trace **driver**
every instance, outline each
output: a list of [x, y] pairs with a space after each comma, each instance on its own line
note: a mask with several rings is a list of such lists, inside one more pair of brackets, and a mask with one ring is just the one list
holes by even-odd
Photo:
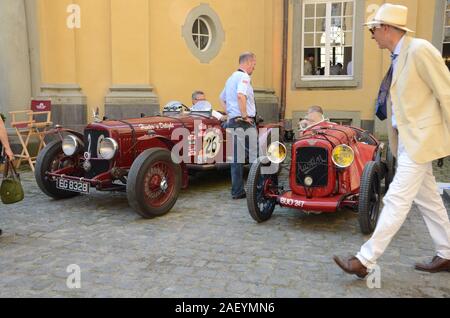
[[203, 102], [207, 101], [206, 97], [203, 91], [201, 91], [197, 90], [192, 93], [192, 105], [191, 110], [194, 111], [209, 111], [211, 110], [211, 106], [208, 102], [209, 106], [209, 107], [206, 105], [208, 104]]
[[223, 122], [227, 121], [227, 116], [222, 114], [221, 113], [214, 110], [213, 110], [211, 105], [207, 100], [205, 95], [203, 91], [194, 91], [192, 95], [192, 102], [193, 106], [191, 107], [191, 111], [210, 111], [212, 112], [212, 116]]
[[309, 108], [307, 114], [305, 118], [299, 121], [299, 130], [304, 130], [313, 125], [321, 122], [325, 120], [323, 110], [321, 106], [314, 105]]

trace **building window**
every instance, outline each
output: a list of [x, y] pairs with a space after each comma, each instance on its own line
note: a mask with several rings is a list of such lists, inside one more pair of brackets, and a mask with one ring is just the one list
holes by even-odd
[[364, 50], [364, 31], [362, 26], [365, 15], [365, 0], [294, 0], [294, 53], [293, 82], [296, 88], [353, 87], [360, 85], [362, 77], [362, 61]]
[[445, 13], [444, 34], [443, 49], [443, 56], [446, 64], [450, 71], [450, 0], [447, 0], [446, 8]]
[[212, 39], [211, 38], [212, 34], [211, 33], [211, 28], [209, 24], [205, 18], [201, 17], [194, 22], [194, 24], [192, 30], [192, 35], [195, 45], [199, 50], [203, 52], [207, 50], [209, 47]]
[[225, 38], [225, 34], [218, 15], [211, 8], [208, 4], [201, 4], [189, 12], [182, 28], [182, 35], [186, 43], [188, 48], [195, 57], [198, 58], [201, 63], [209, 63], [219, 53]]
[[303, 57], [304, 61], [303, 68], [303, 77], [307, 78], [309, 76], [327, 78], [345, 76], [350, 76], [351, 62], [353, 60], [354, 8], [354, 1], [339, 1], [319, 2], [312, 0], [308, 0], [303, 2], [303, 11], [304, 15], [303, 20]]

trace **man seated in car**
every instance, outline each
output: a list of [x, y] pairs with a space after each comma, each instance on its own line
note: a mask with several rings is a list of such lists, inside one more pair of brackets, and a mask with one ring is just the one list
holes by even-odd
[[197, 90], [199, 91], [194, 91], [192, 95], [192, 102], [193, 106], [191, 107], [191, 111], [210, 111], [212, 112], [212, 116], [223, 122], [227, 120], [227, 116], [220, 113], [212, 109], [212, 105], [208, 102], [204, 93], [204, 92]]
[[[208, 103], [204, 103], [206, 101], [207, 101], [206, 97], [203, 91], [201, 91], [197, 90], [192, 93], [192, 103], [191, 110], [194, 111], [210, 111], [211, 109], [211, 105]], [[208, 104], [209, 104], [209, 108], [208, 105]]]
[[307, 114], [305, 118], [299, 121], [299, 131], [303, 131], [315, 124], [325, 121], [324, 113], [322, 107], [316, 105], [309, 107]]

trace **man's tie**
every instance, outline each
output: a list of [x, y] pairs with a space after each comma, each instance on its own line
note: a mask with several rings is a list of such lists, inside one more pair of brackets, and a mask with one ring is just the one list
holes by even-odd
[[390, 89], [391, 83], [392, 85], [393, 69], [393, 64], [398, 55], [399, 54], [391, 54], [391, 65], [384, 79], [383, 80], [380, 88], [376, 105], [376, 116], [382, 121], [386, 119], [387, 117], [387, 100], [389, 97]]

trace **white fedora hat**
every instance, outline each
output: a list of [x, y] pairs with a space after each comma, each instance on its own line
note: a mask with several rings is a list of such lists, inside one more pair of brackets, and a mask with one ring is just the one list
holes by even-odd
[[389, 25], [407, 32], [415, 32], [406, 27], [407, 22], [408, 10], [406, 6], [399, 5], [395, 5], [388, 3], [381, 6], [376, 13], [373, 19], [364, 24], [370, 28], [374, 26], [383, 24], [385, 25]]

